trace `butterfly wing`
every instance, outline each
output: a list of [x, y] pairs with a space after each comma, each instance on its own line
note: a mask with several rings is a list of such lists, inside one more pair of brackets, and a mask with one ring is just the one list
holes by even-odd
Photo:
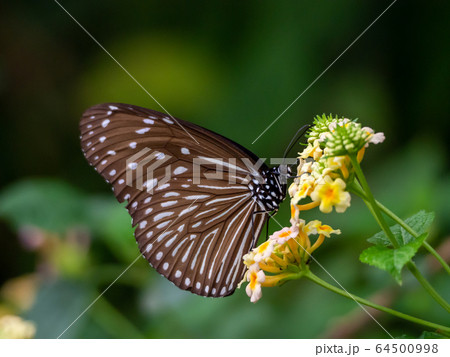
[[[125, 104], [109, 103], [91, 107], [84, 113], [80, 123], [82, 150], [88, 161], [111, 185], [119, 202], [128, 201], [127, 208], [136, 227], [135, 236], [142, 254], [157, 271], [179, 287], [200, 295], [217, 297], [232, 294], [243, 275], [245, 267], [242, 263], [242, 256], [254, 247], [267, 215], [254, 213], [259, 210], [257, 201], [253, 199], [249, 187], [253, 180], [259, 180], [257, 166], [258, 158], [243, 147], [209, 130], [155, 111]], [[201, 165], [194, 165], [196, 159]]]

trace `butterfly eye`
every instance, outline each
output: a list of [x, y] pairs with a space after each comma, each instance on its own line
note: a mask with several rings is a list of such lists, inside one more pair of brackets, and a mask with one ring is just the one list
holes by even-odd
[[[258, 157], [238, 144], [220, 135], [191, 123], [170, 117], [162, 113], [130, 105], [113, 103], [98, 105], [90, 108], [84, 113], [80, 123], [82, 150], [87, 160], [104, 179], [112, 185], [113, 192], [119, 202], [127, 201], [127, 208], [136, 229], [134, 234], [141, 253], [157, 271], [180, 288], [202, 296], [222, 297], [232, 294], [243, 277], [245, 267], [242, 263], [242, 257], [254, 247], [261, 230], [271, 211], [277, 210], [285, 195], [284, 188], [278, 182], [279, 169], [269, 169], [265, 164], [261, 165]], [[194, 163], [200, 160], [204, 163], [194, 168]], [[217, 174], [211, 174], [215, 169]]]

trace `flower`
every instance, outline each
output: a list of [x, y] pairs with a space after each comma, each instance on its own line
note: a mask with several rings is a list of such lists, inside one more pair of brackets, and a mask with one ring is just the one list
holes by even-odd
[[254, 264], [247, 272], [247, 280], [249, 283], [246, 288], [246, 292], [249, 297], [251, 302], [254, 303], [258, 301], [262, 296], [262, 292], [261, 285], [265, 280], [265, 276], [264, 271], [260, 270]]
[[254, 259], [255, 253], [252, 251], [243, 256], [244, 264], [249, 268], [256, 263]]
[[325, 213], [329, 213], [332, 211], [332, 207], [335, 206], [336, 212], [340, 213], [345, 211], [350, 205], [350, 200], [351, 198], [349, 193], [345, 191], [346, 185], [342, 179], [338, 178], [333, 181], [331, 177], [327, 175], [324, 177], [323, 184], [317, 185], [315, 189], [311, 194], [311, 199], [315, 202], [320, 202], [320, 210]]
[[305, 227], [305, 231], [308, 235], [315, 234], [322, 234], [327, 237], [330, 237], [331, 234], [341, 234], [341, 232], [339, 229], [335, 230], [330, 226], [328, 225], [323, 225], [321, 221], [317, 220], [315, 220], [308, 222], [308, 223]]
[[297, 175], [288, 190], [290, 198], [290, 221], [291, 225], [273, 233], [266, 242], [255, 248], [243, 257], [247, 270], [241, 283], [248, 282], [246, 291], [252, 302], [258, 301], [262, 295], [262, 287], [271, 287], [278, 286], [289, 280], [302, 278], [309, 268], [308, 263], [312, 253], [320, 247], [327, 238], [334, 234], [341, 234], [340, 229], [334, 229], [318, 220], [314, 220], [307, 223], [299, 217], [301, 212], [319, 207], [322, 212], [329, 213], [335, 208], [336, 212], [344, 212], [350, 205], [351, 195], [345, 190], [354, 182], [356, 174], [353, 167], [354, 159], [359, 163], [363, 158], [367, 147], [370, 143], [377, 144], [384, 140], [384, 133], [374, 133], [373, 129], [369, 128], [349, 119], [322, 115], [315, 118], [314, 123], [307, 135], [307, 146], [299, 155], [299, 164], [297, 168]]
[[361, 129], [367, 132], [368, 136], [366, 147], [371, 143], [375, 144], [382, 143], [385, 139], [384, 133], [380, 132], [378, 133], [374, 133], [374, 131], [372, 128], [368, 127], [365, 127]]
[[272, 254], [274, 246], [274, 242], [270, 240], [268, 240], [262, 244], [254, 250], [255, 254], [253, 258], [253, 260], [257, 263], [261, 262], [267, 258]]
[[292, 238], [296, 238], [299, 233], [299, 229], [298, 226], [294, 225], [290, 227], [286, 227], [272, 234], [269, 238], [269, 240], [271, 240], [278, 244], [282, 245]]
[[314, 141], [312, 145], [310, 144], [304, 149], [300, 156], [300, 158], [305, 159], [309, 157], [313, 157], [315, 159], [313, 160], [318, 160], [322, 155], [322, 150], [320, 146], [321, 143], [319, 139], [318, 139]]
[[313, 190], [316, 184], [315, 182], [315, 178], [310, 175], [306, 174], [301, 176], [299, 184], [297, 184], [296, 188], [295, 186], [296, 190], [292, 196], [292, 201], [295, 205], [296, 204], [302, 199], [308, 196]]

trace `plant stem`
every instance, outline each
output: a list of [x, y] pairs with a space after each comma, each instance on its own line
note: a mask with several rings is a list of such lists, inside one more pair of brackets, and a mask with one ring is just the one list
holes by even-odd
[[[372, 193], [360, 166], [359, 163], [354, 155], [350, 155], [351, 162], [364, 194], [364, 201], [375, 218], [395, 249], [399, 248], [400, 246], [383, 217], [379, 207]], [[429, 283], [420, 272], [412, 261], [411, 261], [406, 264], [407, 267], [423, 287], [429, 294], [432, 297], [448, 312], [450, 312], [450, 306]]]
[[364, 192], [365, 192], [366, 196], [365, 203], [371, 206], [371, 211], [380, 225], [382, 229], [390, 241], [394, 248], [399, 248], [400, 246], [393, 234], [390, 230], [386, 222], [382, 216], [380, 211], [376, 203], [373, 195], [368, 184], [360, 166], [359, 163], [354, 155], [350, 155], [350, 158], [357, 177], [361, 185]]
[[409, 321], [418, 324], [434, 329], [438, 330], [438, 332], [442, 333], [450, 337], [450, 327], [448, 327], [431, 322], [406, 314], [400, 312], [377, 304], [365, 299], [355, 295], [348, 293], [348, 292], [328, 283], [318, 277], [309, 270], [303, 274], [304, 277], [325, 288], [349, 299], [354, 300], [361, 304], [371, 307], [380, 311], [388, 313], [395, 316]]

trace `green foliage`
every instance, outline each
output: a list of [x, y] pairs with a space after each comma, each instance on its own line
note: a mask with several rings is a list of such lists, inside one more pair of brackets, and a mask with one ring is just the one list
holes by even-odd
[[54, 179], [39, 179], [35, 180], [30, 180], [20, 181], [6, 188], [0, 195], [0, 216], [9, 222], [16, 228], [29, 225], [38, 227], [51, 232], [59, 233], [63, 233], [67, 228], [87, 224], [88, 220], [84, 197], [80, 192], [62, 181]]
[[[95, 292], [92, 287], [85, 283], [66, 280], [54, 280], [43, 284], [38, 293], [35, 301], [31, 309], [24, 316], [25, 318], [36, 322], [37, 331], [36, 338], [57, 338], [78, 316], [93, 300], [96, 296]], [[69, 338], [77, 336], [89, 322], [89, 319], [81, 318], [64, 334], [64, 338]]]
[[398, 249], [392, 249], [392, 245], [385, 233], [381, 231], [368, 239], [369, 242], [376, 245], [363, 251], [360, 256], [361, 262], [377, 267], [388, 272], [401, 284], [401, 271], [403, 267], [416, 253], [425, 240], [428, 235], [427, 231], [431, 225], [434, 219], [434, 213], [421, 210], [414, 215], [406, 219], [405, 223], [411, 227], [419, 236], [416, 238], [398, 224], [391, 226], [390, 229], [400, 246]]
[[[422, 210], [410, 217], [405, 220], [405, 223], [409, 226], [419, 235], [427, 232], [433, 221], [435, 216], [434, 212], [426, 212]], [[415, 239], [413, 236], [402, 227], [397, 224], [390, 227], [391, 232], [393, 233], [397, 241], [402, 246], [410, 242]], [[369, 242], [377, 245], [392, 246], [392, 245], [385, 233], [381, 231], [376, 234], [368, 239]]]
[[384, 245], [376, 245], [368, 248], [361, 253], [360, 257], [360, 261], [386, 271], [394, 277], [399, 284], [402, 284], [401, 271], [403, 267], [416, 253], [427, 237], [427, 233], [423, 233], [419, 237], [400, 247], [392, 249]]

